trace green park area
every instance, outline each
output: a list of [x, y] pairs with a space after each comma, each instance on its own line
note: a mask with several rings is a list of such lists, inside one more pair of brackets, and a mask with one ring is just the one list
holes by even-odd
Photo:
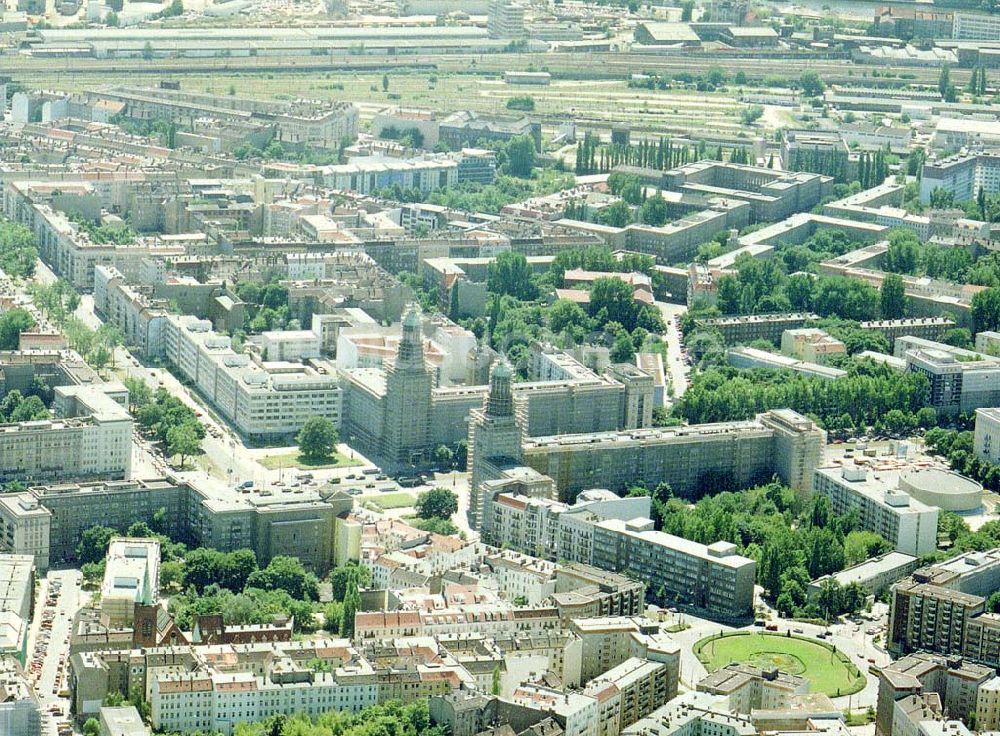
[[384, 510], [413, 507], [416, 502], [415, 497], [409, 493], [399, 492], [389, 492], [385, 493], [374, 494], [360, 497], [363, 504], [368, 503], [376, 505]]
[[737, 632], [732, 634], [704, 638], [695, 644], [694, 653], [710, 673], [734, 662], [744, 663], [763, 668], [777, 668], [789, 674], [802, 676], [810, 682], [812, 691], [835, 697], [852, 694], [864, 689], [866, 678], [846, 656], [827, 643], [801, 637], [758, 633]]
[[256, 461], [269, 470], [275, 470], [280, 468], [321, 469], [356, 466], [362, 464], [358, 461], [336, 452], [331, 456], [314, 461], [296, 451], [266, 456]]

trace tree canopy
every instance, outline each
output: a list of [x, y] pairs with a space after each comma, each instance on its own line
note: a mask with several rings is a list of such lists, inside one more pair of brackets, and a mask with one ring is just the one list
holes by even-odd
[[332, 422], [327, 417], [313, 416], [306, 420], [297, 437], [299, 449], [303, 457], [311, 461], [321, 461], [331, 458], [335, 452], [338, 439], [338, 434]]
[[458, 511], [457, 497], [453, 491], [443, 488], [434, 488], [420, 494], [417, 499], [415, 509], [419, 517], [426, 519], [435, 518], [448, 519]]

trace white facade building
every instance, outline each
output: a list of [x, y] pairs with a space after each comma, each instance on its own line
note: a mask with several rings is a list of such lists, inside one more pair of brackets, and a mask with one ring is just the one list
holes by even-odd
[[289, 662], [289, 672], [277, 674], [273, 669], [270, 678], [257, 677], [253, 672], [221, 673], [202, 672], [162, 675], [153, 681], [150, 701], [152, 724], [156, 730], [190, 732], [198, 730], [229, 735], [237, 723], [259, 721], [277, 713], [291, 714], [302, 713], [313, 716], [330, 711], [358, 711], [378, 703], [378, 687], [375, 674], [368, 662], [361, 660], [356, 664], [337, 668], [334, 673], [313, 672], [296, 668]]
[[282, 361], [256, 361], [250, 354], [234, 352], [229, 337], [212, 331], [211, 323], [193, 317], [170, 315], [165, 333], [165, 357], [186, 376], [242, 434], [255, 438], [288, 436], [297, 432], [311, 416], [321, 416], [329, 419], [339, 428], [341, 418], [342, 392], [332, 369], [325, 373], [305, 364]]
[[974, 443], [974, 450], [976, 457], [987, 462], [1000, 465], [1000, 408], [979, 408], [976, 412]]
[[937, 543], [938, 508], [928, 506], [913, 498], [900, 487], [900, 473], [896, 471], [869, 471], [863, 466], [816, 469], [812, 491], [829, 496], [834, 513], [841, 515], [856, 510], [861, 523], [866, 530], [878, 533], [891, 543], [897, 551], [916, 556], [920, 556], [935, 551]]
[[91, 384], [87, 385], [56, 387], [54, 404], [61, 417], [0, 425], [0, 481], [40, 482], [74, 478], [121, 479], [128, 478], [131, 470], [132, 442], [132, 420], [126, 408], [108, 394], [119, 392], [120, 384]]

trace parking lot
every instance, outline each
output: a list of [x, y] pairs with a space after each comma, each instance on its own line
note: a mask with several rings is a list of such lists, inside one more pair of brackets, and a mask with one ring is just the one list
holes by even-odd
[[82, 576], [78, 570], [49, 571], [46, 578], [40, 581], [33, 620], [29, 634], [27, 661], [26, 665], [28, 676], [37, 693], [44, 716], [43, 733], [49, 735], [72, 733], [69, 715], [70, 697], [68, 682], [69, 637], [72, 619], [82, 602], [80, 587]]

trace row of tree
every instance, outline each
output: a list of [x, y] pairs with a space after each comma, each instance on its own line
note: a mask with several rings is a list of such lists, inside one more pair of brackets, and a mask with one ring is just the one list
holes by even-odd
[[745, 255], [737, 260], [737, 275], [724, 275], [718, 281], [717, 306], [722, 314], [746, 315], [798, 311], [812, 311], [823, 317], [836, 317], [856, 321], [898, 318], [906, 315], [908, 308], [904, 285], [900, 278], [886, 278], [880, 290], [854, 277], [817, 275], [800, 271], [789, 275], [782, 269], [782, 261], [777, 259], [755, 259]]
[[114, 325], [105, 322], [95, 331], [74, 315], [80, 304], [80, 296], [67, 281], [60, 279], [51, 284], [30, 283], [29, 288], [34, 304], [45, 313], [47, 317], [59, 327], [70, 347], [75, 350], [93, 367], [100, 370], [110, 363], [114, 365], [115, 349], [123, 344], [124, 339], [121, 330]]
[[148, 434], [165, 448], [168, 456], [180, 455], [182, 469], [187, 458], [197, 454], [201, 451], [201, 443], [206, 433], [204, 426], [199, 422], [195, 412], [178, 398], [162, 387], [153, 392], [141, 379], [127, 378], [125, 384], [129, 391], [130, 410], [141, 430]]
[[925, 406], [930, 385], [925, 375], [915, 372], [908, 372], [901, 375], [890, 368], [865, 361], [855, 361], [849, 368], [849, 375], [837, 380], [826, 380], [788, 371], [755, 370], [741, 371], [729, 367], [713, 368], [697, 375], [692, 385], [675, 405], [674, 414], [693, 424], [747, 419], [763, 411], [780, 408], [790, 408], [804, 415], [814, 416], [822, 425], [838, 426], [845, 414], [856, 425], [873, 425], [882, 421], [889, 412], [895, 410], [916, 416]]
[[707, 154], [707, 144], [703, 140], [694, 145], [673, 142], [670, 138], [661, 138], [656, 142], [645, 140], [635, 143], [603, 144], [598, 136], [589, 132], [577, 144], [575, 170], [576, 175], [585, 175], [610, 172], [615, 166], [624, 165], [664, 170], [705, 158]]
[[1000, 285], [1000, 255], [989, 251], [975, 254], [962, 247], [945, 247], [930, 243], [923, 243], [916, 234], [908, 230], [894, 230], [889, 235], [889, 247], [883, 259], [882, 268], [888, 272], [938, 278], [959, 283], [994, 287]]
[[9, 276], [16, 279], [28, 279], [33, 276], [38, 256], [34, 235], [27, 227], [10, 221], [5, 218], [0, 218], [0, 269]]
[[868, 189], [882, 184], [889, 175], [889, 166], [886, 149], [880, 149], [874, 152], [863, 152], [859, 153], [858, 178], [862, 189]]
[[[328, 712], [312, 717], [303, 714], [291, 715], [273, 715], [258, 723], [240, 723], [235, 726], [232, 736], [329, 736], [333, 734], [340, 736], [445, 736], [446, 730], [441, 726], [431, 725], [428, 707], [428, 699], [424, 698], [405, 704], [399, 701], [392, 701], [369, 707], [357, 713], [345, 710]], [[164, 736], [181, 736], [170, 734]]]
[[988, 82], [986, 68], [983, 66], [978, 66], [973, 68], [967, 87], [967, 91], [972, 95], [983, 96], [987, 93], [987, 86]]

